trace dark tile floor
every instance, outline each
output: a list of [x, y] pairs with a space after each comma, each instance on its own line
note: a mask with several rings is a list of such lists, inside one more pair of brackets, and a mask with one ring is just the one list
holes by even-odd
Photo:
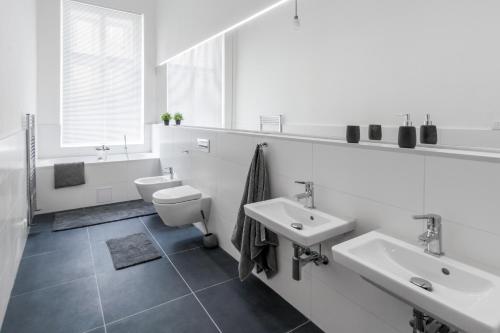
[[[322, 333], [319, 329], [277, 294], [256, 278], [252, 277], [242, 283], [237, 278], [237, 262], [221, 249], [207, 250], [201, 247], [201, 234], [195, 227], [173, 228], [165, 226], [157, 215], [150, 216], [66, 231], [51, 232], [52, 214], [38, 216], [30, 232], [2, 328], [0, 333], [70, 333], [104, 333], [127, 332], [154, 333], [158, 332], [187, 333], [223, 333], [241, 332], [264, 333]], [[117, 271], [113, 267], [110, 255], [105, 243], [107, 239], [124, 236], [142, 231], [152, 238], [163, 254], [161, 259]]]

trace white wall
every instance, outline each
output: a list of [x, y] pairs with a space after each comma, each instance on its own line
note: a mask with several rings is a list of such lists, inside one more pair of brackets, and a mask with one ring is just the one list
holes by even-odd
[[[345, 0], [341, 1], [321, 0], [299, 0], [300, 29], [296, 30], [292, 24], [293, 2], [288, 3], [241, 27], [234, 33], [233, 128], [258, 130], [258, 115], [263, 114], [285, 114], [285, 131], [312, 135], [345, 136], [344, 125], [380, 123], [386, 126], [399, 126], [403, 120], [396, 114], [411, 113], [415, 126], [421, 126], [425, 113], [430, 113], [437, 127], [451, 129], [440, 133], [440, 143], [457, 145], [500, 147], [500, 131], [490, 131], [494, 121], [500, 121], [500, 44], [494, 43], [500, 30], [500, 2], [492, 0], [479, 1], [469, 0], [420, 1], [408, 0]], [[397, 137], [395, 129], [386, 128], [385, 138], [395, 141]], [[470, 132], [452, 130], [457, 128], [468, 128]]]
[[36, 65], [35, 0], [18, 0], [14, 1], [0, 0], [0, 67], [0, 239], [0, 328], [1, 326], [26, 239], [26, 218], [27, 204], [26, 193], [25, 134], [22, 127], [23, 114], [36, 112]]
[[158, 4], [157, 11], [157, 19], [158, 25], [157, 38], [157, 64], [167, 59], [246, 18], [259, 11], [279, 1], [277, 0], [213, 0], [209, 1], [199, 0], [157, 0]]
[[[314, 181], [317, 208], [335, 215], [357, 218], [357, 229], [350, 237], [380, 228], [384, 232], [414, 244], [424, 225], [411, 219], [413, 214], [434, 212], [443, 216], [444, 250], [448, 256], [496, 273], [500, 273], [500, 264], [497, 254], [500, 250], [500, 227], [496, 220], [500, 185], [500, 161], [481, 161], [408, 152], [401, 150], [384, 151], [338, 144], [329, 144], [311, 140], [280, 139], [212, 130], [158, 127], [162, 162], [173, 166], [180, 178], [212, 197], [212, 211], [208, 225], [210, 230], [218, 235], [221, 247], [237, 258], [238, 254], [230, 241], [249, 165], [256, 143], [264, 141], [270, 145], [265, 150], [270, 176], [272, 195], [289, 197], [304, 190], [302, 185], [293, 184], [297, 179]], [[298, 282], [291, 279], [292, 246], [289, 241], [281, 238], [278, 250], [280, 273], [274, 278], [265, 282], [328, 333], [403, 333], [411, 331], [408, 322], [412, 314], [410, 307], [372, 286], [347, 269], [332, 261], [326, 266], [307, 265], [303, 269], [303, 280]], [[204, 153], [193, 149], [197, 138], [211, 139], [211, 153]], [[331, 246], [342, 238], [323, 243], [324, 252], [331, 258]], [[182, 153], [186, 149], [190, 150], [189, 154]]]
[[[43, 5], [37, 6], [38, 68], [38, 149], [39, 157], [47, 157], [81, 155], [90, 155], [95, 153], [94, 148], [60, 148], [60, 137], [59, 116], [60, 108], [60, 0], [43, 0]], [[145, 77], [144, 88], [145, 94], [144, 99], [145, 125], [145, 145], [130, 146], [130, 152], [150, 151], [150, 124], [158, 122], [156, 107], [155, 89], [156, 85], [155, 71], [156, 59], [156, 0], [81, 0], [83, 2], [115, 9], [144, 14], [144, 43]], [[113, 151], [117, 150], [121, 153], [121, 146], [111, 147]]]

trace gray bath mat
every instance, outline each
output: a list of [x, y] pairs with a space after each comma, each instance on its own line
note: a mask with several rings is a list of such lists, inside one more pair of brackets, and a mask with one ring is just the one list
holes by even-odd
[[113, 264], [116, 270], [122, 269], [131, 266], [161, 258], [160, 252], [156, 249], [151, 240], [143, 233], [137, 233], [121, 238], [107, 240], [106, 242], [113, 260]]
[[135, 200], [137, 201], [132, 201], [86, 208], [56, 213], [53, 225], [53, 231], [59, 231], [83, 227], [121, 220], [137, 217], [155, 214], [156, 213], [153, 204], [144, 202], [143, 200]]

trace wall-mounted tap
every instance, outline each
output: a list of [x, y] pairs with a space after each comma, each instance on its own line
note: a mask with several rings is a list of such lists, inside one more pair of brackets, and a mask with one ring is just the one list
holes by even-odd
[[98, 160], [106, 160], [107, 158], [107, 154], [110, 149], [109, 147], [105, 145], [100, 145], [102, 146], [96, 147], [97, 157]]
[[442, 248], [442, 237], [441, 216], [434, 214], [425, 214], [423, 215], [417, 215], [413, 216], [414, 219], [419, 220], [426, 220], [426, 231], [419, 236], [419, 240], [425, 244], [426, 246], [425, 252], [434, 256], [438, 256], [444, 255]]
[[169, 175], [171, 180], [174, 179], [174, 174], [173, 167], [167, 167], [163, 168], [163, 175]]
[[295, 183], [305, 185], [305, 191], [306, 192], [295, 195], [295, 197], [299, 202], [301, 199], [305, 199], [306, 201], [304, 205], [304, 207], [312, 209], [313, 208], [315, 208], [314, 197], [314, 183], [311, 181], [295, 181]]

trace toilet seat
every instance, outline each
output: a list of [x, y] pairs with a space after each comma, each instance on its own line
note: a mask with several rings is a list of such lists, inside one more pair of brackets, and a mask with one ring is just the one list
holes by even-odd
[[171, 188], [164, 189], [153, 193], [153, 202], [159, 204], [175, 204], [198, 199], [202, 198], [202, 193], [198, 190], [188, 185], [184, 185]]

